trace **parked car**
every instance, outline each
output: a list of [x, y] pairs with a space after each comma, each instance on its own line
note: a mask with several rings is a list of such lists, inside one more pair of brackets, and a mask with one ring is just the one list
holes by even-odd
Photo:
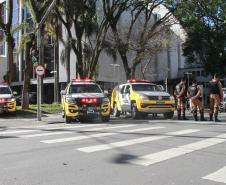
[[[30, 92], [28, 93], [29, 99], [29, 104], [36, 104], [37, 102], [37, 93], [35, 92]], [[18, 95], [16, 98], [17, 105], [21, 105], [22, 99], [22, 95]]]
[[16, 112], [16, 103], [15, 98], [16, 92], [12, 92], [11, 88], [6, 84], [0, 84], [0, 113], [2, 113], [6, 112], [15, 114]]
[[82, 121], [88, 119], [90, 119], [101, 118], [102, 122], [108, 122], [110, 118], [110, 100], [106, 97], [104, 93], [98, 84], [93, 81], [89, 79], [73, 79], [67, 86], [65, 90], [61, 91], [62, 114], [63, 118], [64, 118], [66, 123], [70, 123], [71, 121], [76, 120]]
[[150, 114], [163, 114], [166, 119], [172, 119], [174, 115], [175, 105], [175, 101], [173, 96], [166, 92], [162, 92], [164, 90], [157, 85], [145, 80], [139, 80], [131, 79], [133, 80], [128, 80], [128, 82], [115, 87], [112, 92], [111, 101], [111, 107], [113, 116], [118, 117], [123, 113], [127, 112], [131, 113], [133, 119], [144, 117]]

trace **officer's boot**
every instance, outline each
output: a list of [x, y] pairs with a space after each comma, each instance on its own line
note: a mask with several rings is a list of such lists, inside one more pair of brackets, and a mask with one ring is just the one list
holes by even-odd
[[204, 117], [204, 112], [202, 111], [200, 111], [200, 121], [206, 121], [206, 119]]
[[198, 120], [197, 110], [193, 110], [193, 116], [195, 121], [199, 121]]
[[211, 113], [209, 114], [210, 120], [211, 121], [213, 121], [213, 113]]
[[185, 113], [186, 109], [184, 107], [183, 112], [182, 119], [185, 120], [189, 120], [185, 117]]
[[214, 113], [214, 119], [215, 117], [214, 121], [217, 122], [221, 122], [218, 118], [218, 113]]
[[178, 120], [181, 120], [181, 109], [177, 109], [177, 112]]

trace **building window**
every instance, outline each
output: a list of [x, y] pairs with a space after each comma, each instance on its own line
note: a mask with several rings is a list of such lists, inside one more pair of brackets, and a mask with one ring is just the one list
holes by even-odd
[[[0, 27], [0, 55], [1, 55], [5, 56], [6, 52], [5, 54], [5, 42], [4, 33], [2, 29]], [[5, 2], [1, 4], [0, 5], [0, 15], [1, 19], [5, 24], [6, 18], [6, 4]]]

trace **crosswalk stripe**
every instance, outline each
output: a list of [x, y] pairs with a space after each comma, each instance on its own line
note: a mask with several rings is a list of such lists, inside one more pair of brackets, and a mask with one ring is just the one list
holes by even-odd
[[24, 135], [18, 136], [21, 138], [31, 138], [45, 136], [59, 135], [63, 134], [74, 133], [72, 132], [67, 131], [64, 131], [60, 132], [46, 133], [36, 134]]
[[168, 133], [163, 136], [155, 136], [143, 137], [134, 139], [126, 140], [123, 141], [106, 144], [99, 145], [87, 147], [80, 148], [76, 149], [83, 152], [85, 152], [89, 153], [94, 152], [111, 149], [121, 147], [128, 146], [136, 144], [138, 144], [146, 142], [154, 141], [162, 139], [168, 138], [179, 135], [187, 134], [199, 131], [201, 130], [193, 129], [188, 129], [186, 130], [179, 131], [175, 132], [172, 132]]
[[218, 182], [225, 183], [226, 185], [226, 166], [221, 169], [215, 172], [204, 177], [202, 178], [204, 179], [213, 181]]
[[15, 130], [11, 131], [6, 131], [0, 132], [0, 135], [2, 135], [15, 134], [25, 133], [32, 132], [36, 132], [39, 130]]
[[85, 130], [85, 133], [87, 130], [87, 132], [91, 131], [95, 131], [106, 130], [118, 128], [133, 127], [136, 125], [127, 125], [113, 126], [108, 126], [107, 124], [107, 126], [99, 128], [94, 128]]
[[71, 129], [76, 128], [82, 128], [91, 127], [100, 126], [104, 126], [101, 124], [90, 124], [86, 125], [78, 124], [74, 124], [76, 125], [62, 126], [57, 126], [59, 127], [54, 126], [54, 127], [47, 125], [41, 126], [37, 126], [37, 128], [46, 129], [52, 130], [53, 128], [53, 130], [58, 129], [68, 129], [73, 128]]
[[[50, 140], [45, 140], [40, 142], [48, 144], [59, 143], [71, 141], [76, 141], [85, 139], [94, 138], [98, 138], [108, 136], [116, 135], [122, 133], [139, 131], [150, 130], [151, 130], [163, 128], [165, 127], [150, 127], [148, 128], [144, 128], [128, 130], [120, 131], [116, 132], [104, 133], [95, 134], [83, 136], [78, 136], [65, 138]], [[121, 126], [120, 128], [122, 128]]]
[[139, 157], [135, 159], [130, 160], [129, 163], [145, 166], [149, 166], [149, 165], [161, 162], [166, 160], [184, 155], [192, 152], [206, 148], [212, 146], [222, 143], [226, 141], [226, 134], [221, 134], [223, 135], [216, 136], [216, 137], [203, 140], [189, 144], [188, 144], [174, 148], [173, 148], [159, 152]]

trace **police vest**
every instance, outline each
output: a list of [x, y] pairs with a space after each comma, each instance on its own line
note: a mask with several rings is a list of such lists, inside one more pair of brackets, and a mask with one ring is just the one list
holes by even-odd
[[198, 91], [198, 86], [197, 85], [193, 85], [191, 86], [190, 86], [188, 90], [191, 97], [193, 97], [197, 95]]
[[215, 82], [211, 81], [209, 85], [209, 93], [212, 94], [219, 94], [220, 96], [220, 91], [218, 82]]
[[[175, 95], [179, 95], [183, 87], [183, 84], [180, 84], [180, 83], [176, 86], [175, 91]], [[182, 97], [184, 95], [183, 93]]]

